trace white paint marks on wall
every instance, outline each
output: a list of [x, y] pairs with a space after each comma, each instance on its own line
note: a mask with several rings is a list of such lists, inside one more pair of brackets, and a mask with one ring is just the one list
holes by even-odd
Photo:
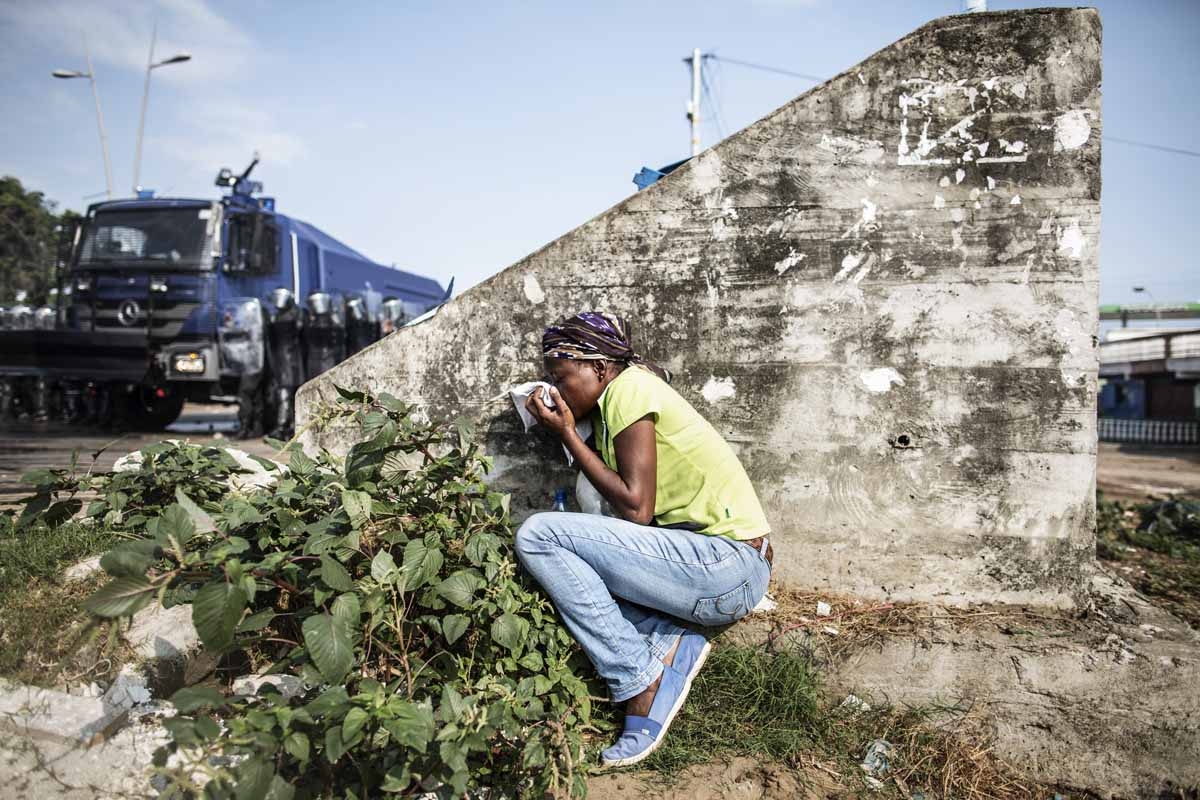
[[1020, 205], [1022, 201], [1020, 195], [1016, 193], [1011, 199], [1009, 205]]
[[966, 175], [965, 171], [961, 168], [956, 170], [955, 177], [955, 183], [960, 185]]
[[950, 186], [950, 179], [948, 175], [943, 175], [939, 181], [939, 187], [946, 188]]
[[729, 377], [717, 379], [714, 375], [704, 385], [701, 390], [701, 394], [708, 403], [713, 404], [734, 397], [736, 393], [736, 388], [733, 379]]
[[1059, 152], [1076, 149], [1084, 145], [1090, 137], [1091, 129], [1085, 110], [1071, 110], [1057, 117], [1054, 124], [1054, 151]]
[[1073, 222], [1065, 228], [1060, 229], [1058, 237], [1058, 252], [1064, 252], [1071, 258], [1077, 260], [1082, 258], [1086, 243], [1078, 222]]
[[783, 275], [787, 270], [801, 262], [807, 255], [803, 253], [799, 253], [792, 247], [786, 257], [782, 259], [775, 264], [774, 268], [778, 275]]
[[964, 221], [965, 217], [964, 211], [960, 208], [954, 208], [950, 210], [950, 215], [953, 222], [957, 223], [961, 223]]
[[991, 176], [987, 176], [986, 181], [987, 179], [987, 185], [988, 191], [994, 190], [996, 183], [995, 179]]
[[833, 282], [837, 283], [845, 279], [847, 275], [862, 264], [865, 254], [861, 253], [852, 253], [848, 254], [842, 259], [840, 271], [833, 276]]
[[895, 368], [884, 367], [860, 373], [860, 380], [869, 392], [878, 394], [889, 392], [893, 384], [902, 386], [905, 382], [903, 377]]
[[1076, 388], [1084, 385], [1086, 378], [1084, 373], [1076, 371], [1061, 370], [1061, 378], [1064, 385], [1069, 388]]
[[527, 299], [535, 305], [544, 302], [545, 298], [545, 294], [538, 281], [535, 273], [528, 273], [524, 276], [523, 287], [524, 293]]
[[832, 153], [838, 161], [854, 161], [868, 163], [873, 163], [879, 161], [883, 158], [885, 150], [883, 141], [841, 134], [837, 135], [823, 134], [821, 140], [818, 144], [818, 148]]
[[945, 200], [943, 195], [939, 194], [935, 194], [933, 205], [934, 209], [940, 209], [945, 207]]

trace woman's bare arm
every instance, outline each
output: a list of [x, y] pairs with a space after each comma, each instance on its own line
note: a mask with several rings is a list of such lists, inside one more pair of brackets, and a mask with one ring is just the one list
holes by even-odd
[[531, 395], [528, 407], [540, 421], [556, 433], [594, 487], [605, 497], [621, 517], [636, 524], [649, 525], [653, 519], [656, 497], [656, 459], [654, 419], [648, 415], [631, 424], [615, 437], [614, 446], [618, 471], [611, 470], [595, 452], [587, 446], [575, 429], [573, 416], [556, 391], [551, 389], [557, 407], [549, 408], [541, 402], [539, 391]]

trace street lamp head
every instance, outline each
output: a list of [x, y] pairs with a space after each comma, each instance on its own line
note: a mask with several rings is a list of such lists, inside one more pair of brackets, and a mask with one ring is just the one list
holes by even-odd
[[189, 61], [192, 57], [190, 53], [182, 52], [163, 60], [152, 65], [152, 68], [155, 68], [167, 65]]
[[1143, 286], [1133, 286], [1131, 290], [1135, 293], [1142, 293], [1146, 292], [1146, 288]]
[[83, 78], [90, 78], [91, 74], [90, 73], [73, 70], [65, 70], [59, 69], [52, 72], [53, 77], [62, 79]]

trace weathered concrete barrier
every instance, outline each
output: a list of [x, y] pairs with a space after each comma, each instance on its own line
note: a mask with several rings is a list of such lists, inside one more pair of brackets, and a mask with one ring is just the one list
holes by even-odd
[[[1100, 20], [1094, 9], [1046, 9], [948, 17], [934, 21], [715, 146], [656, 185], [628, 199], [448, 303], [433, 319], [394, 334], [302, 388], [297, 401], [301, 424], [340, 385], [390, 392], [433, 416], [467, 415], [479, 421], [496, 464], [495, 484], [513, 492], [517, 514], [549, 506], [552, 487], [574, 485], [552, 443], [524, 434], [507, 400], [490, 401], [508, 386], [540, 375], [539, 338], [543, 325], [578, 309], [606, 308], [632, 319], [637, 344], [676, 373], [675, 386], [733, 442], [760, 492], [775, 532], [778, 574], [788, 584], [868, 595], [956, 602], [981, 601], [1071, 606], [1083, 593], [1093, 561], [1098, 234], [1100, 215]], [[346, 442], [335, 431], [309, 436], [309, 444], [338, 449]]]

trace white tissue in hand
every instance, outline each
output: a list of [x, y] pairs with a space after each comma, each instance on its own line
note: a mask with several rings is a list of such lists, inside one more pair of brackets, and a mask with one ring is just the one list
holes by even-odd
[[[550, 384], [543, 381], [530, 381], [511, 388], [509, 394], [514, 406], [522, 421], [526, 433], [539, 422], [525, 406], [525, 402], [534, 391], [541, 390], [541, 400], [546, 407], [555, 408], [556, 404], [550, 392]], [[590, 419], [576, 420], [575, 428], [581, 439], [586, 440], [592, 433], [592, 424]], [[569, 466], [573, 464], [574, 458], [564, 445], [563, 449]]]
[[555, 403], [550, 392], [550, 384], [543, 381], [531, 381], [519, 385], [509, 390], [510, 397], [522, 421], [526, 432], [536, 425], [537, 421], [525, 405], [530, 395], [539, 388], [541, 389], [541, 401], [549, 408], [555, 408]]

